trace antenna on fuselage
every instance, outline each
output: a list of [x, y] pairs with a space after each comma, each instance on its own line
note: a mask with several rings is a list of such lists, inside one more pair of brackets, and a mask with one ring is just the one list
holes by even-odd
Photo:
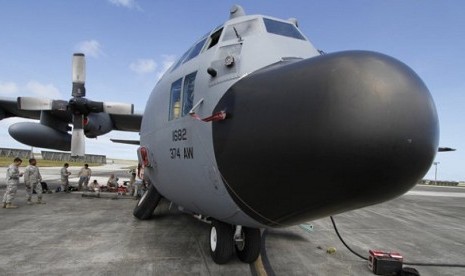
[[233, 5], [230, 10], [230, 19], [236, 18], [238, 17], [245, 16], [245, 12], [243, 8], [239, 5]]

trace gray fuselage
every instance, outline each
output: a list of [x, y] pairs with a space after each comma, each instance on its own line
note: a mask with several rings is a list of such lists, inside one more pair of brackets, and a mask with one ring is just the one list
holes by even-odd
[[[349, 52], [321, 55], [292, 22], [256, 15], [233, 18], [211, 32], [194, 44], [160, 80], [150, 95], [141, 124], [140, 145], [148, 150], [151, 165], [145, 168], [145, 174], [161, 195], [189, 212], [199, 214], [232, 224], [253, 227], [281, 227], [381, 202], [398, 196], [410, 189], [431, 165], [438, 145], [438, 125], [436, 111], [429, 92], [417, 75], [409, 68], [395, 59], [373, 52]], [[206, 122], [202, 120], [220, 112], [227, 114], [225, 119]]]

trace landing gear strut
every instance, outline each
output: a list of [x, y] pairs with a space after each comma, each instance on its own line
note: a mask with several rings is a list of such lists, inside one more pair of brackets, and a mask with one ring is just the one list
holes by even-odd
[[260, 253], [261, 243], [261, 234], [259, 229], [237, 226], [235, 232], [233, 226], [219, 221], [214, 220], [211, 225], [210, 238], [210, 251], [213, 261], [218, 264], [225, 264], [231, 259], [235, 247], [238, 258], [245, 263], [252, 263], [257, 259]]
[[237, 255], [240, 260], [245, 263], [251, 263], [255, 261], [258, 257], [260, 253], [261, 245], [261, 234], [260, 229], [244, 227], [241, 227], [240, 232], [240, 238], [236, 240], [235, 246]]

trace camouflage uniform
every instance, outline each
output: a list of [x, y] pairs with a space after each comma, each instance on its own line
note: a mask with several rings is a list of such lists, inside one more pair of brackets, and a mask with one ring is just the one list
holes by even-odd
[[27, 198], [28, 204], [29, 202], [30, 204], [33, 191], [34, 190], [36, 191], [38, 199], [38, 203], [42, 203], [42, 186], [40, 183], [42, 180], [42, 178], [38, 167], [34, 165], [28, 165], [25, 170], [24, 175], [24, 180], [28, 197]]
[[6, 175], [6, 182], [7, 186], [6, 191], [3, 198], [3, 204], [11, 204], [11, 203], [15, 196], [19, 182], [19, 179], [21, 175], [17, 166], [13, 163], [8, 167]]
[[80, 170], [79, 174], [78, 188], [81, 192], [82, 188], [82, 184], [84, 184], [84, 190], [87, 190], [89, 181], [92, 174], [92, 172], [90, 168], [89, 169], [87, 165]]
[[70, 174], [67, 168], [68, 167], [63, 167], [60, 172], [61, 178], [61, 188], [62, 192], [64, 192], [68, 191], [69, 183], [69, 176]]

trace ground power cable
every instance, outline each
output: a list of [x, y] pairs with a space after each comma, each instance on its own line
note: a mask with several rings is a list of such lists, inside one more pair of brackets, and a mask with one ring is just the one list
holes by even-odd
[[[414, 262], [403, 262], [404, 265], [421, 266], [442, 267], [450, 267], [465, 268], [465, 264], [460, 264], [434, 263]], [[343, 238], [341, 236], [339, 232], [334, 219], [333, 216], [330, 216], [331, 221], [333, 225], [335, 231], [338, 237], [347, 249], [355, 255], [362, 259], [367, 260], [368, 260], [368, 258], [363, 256], [355, 251], [347, 245]]]

